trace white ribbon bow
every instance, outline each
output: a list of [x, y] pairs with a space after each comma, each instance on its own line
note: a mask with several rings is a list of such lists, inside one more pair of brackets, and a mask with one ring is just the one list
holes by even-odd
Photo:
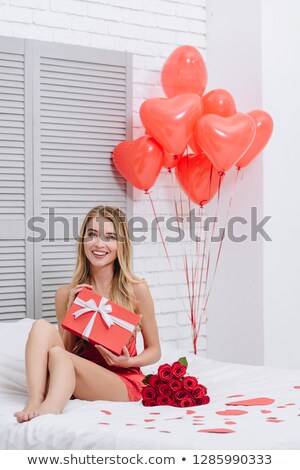
[[88, 301], [84, 301], [76, 296], [74, 303], [82, 307], [84, 307], [73, 313], [75, 319], [86, 313], [93, 311], [94, 313], [82, 334], [83, 339], [89, 341], [89, 339], [97, 314], [100, 314], [108, 328], [115, 324], [131, 332], [132, 333], [136, 327], [134, 325], [110, 314], [112, 311], [112, 305], [107, 305], [108, 299], [104, 297], [102, 297], [98, 307], [94, 299], [89, 299]]

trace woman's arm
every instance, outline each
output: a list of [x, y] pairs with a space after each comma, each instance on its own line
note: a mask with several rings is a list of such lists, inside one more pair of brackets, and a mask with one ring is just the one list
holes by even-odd
[[68, 300], [70, 291], [69, 286], [61, 286], [57, 291], [55, 295], [56, 314], [58, 326], [58, 330], [62, 339], [66, 350], [71, 353], [78, 339], [75, 335], [67, 331], [60, 326], [65, 316], [66, 312], [66, 307]]
[[134, 291], [137, 304], [138, 313], [142, 315], [142, 327], [141, 329], [144, 341], [144, 351], [140, 354], [129, 359], [129, 367], [140, 367], [156, 363], [161, 357], [161, 351], [158, 330], [155, 315], [154, 304], [147, 282], [145, 282], [134, 285]]

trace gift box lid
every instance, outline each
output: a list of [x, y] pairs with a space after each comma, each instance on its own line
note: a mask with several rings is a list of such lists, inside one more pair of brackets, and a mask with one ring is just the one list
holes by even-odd
[[[77, 295], [75, 300], [68, 311], [61, 325], [65, 329], [76, 335], [81, 337], [94, 344], [100, 344], [109, 349], [116, 354], [121, 354], [123, 348], [127, 343], [140, 319], [139, 315], [133, 312], [128, 310], [121, 306], [87, 288], [83, 288]], [[106, 313], [115, 323], [108, 327], [105, 321]], [[116, 322], [121, 321], [125, 321], [125, 325], [129, 323], [130, 331]], [[98, 309], [102, 302], [102, 311], [93, 310], [93, 308], [88, 308], [93, 304]], [[84, 303], [78, 306], [75, 301], [79, 298], [79, 303]], [[88, 331], [88, 336], [83, 334]], [[102, 316], [103, 308], [105, 313]], [[89, 305], [85, 304], [89, 301]], [[81, 313], [78, 317], [78, 313]]]

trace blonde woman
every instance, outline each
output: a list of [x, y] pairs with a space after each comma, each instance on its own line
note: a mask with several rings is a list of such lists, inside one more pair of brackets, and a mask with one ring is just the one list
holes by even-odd
[[[75, 271], [70, 285], [62, 286], [57, 290], [55, 298], [58, 330], [50, 323], [42, 319], [35, 321], [30, 332], [26, 346], [26, 374], [29, 399], [24, 409], [14, 414], [18, 422], [22, 423], [42, 414], [60, 414], [71, 397], [90, 401], [103, 400], [127, 402], [141, 400], [141, 382], [144, 377], [140, 367], [155, 363], [161, 358], [161, 351], [153, 301], [146, 281], [135, 276], [131, 271], [131, 248], [126, 217], [120, 209], [107, 206], [97, 206], [88, 213], [83, 221], [77, 246], [77, 262]], [[107, 349], [99, 345], [94, 346], [60, 327], [67, 311], [77, 295], [84, 286], [134, 312], [141, 317], [139, 324], [120, 356], [115, 355]], [[136, 343], [136, 333], [141, 330], [144, 341], [144, 351], [137, 356]]]

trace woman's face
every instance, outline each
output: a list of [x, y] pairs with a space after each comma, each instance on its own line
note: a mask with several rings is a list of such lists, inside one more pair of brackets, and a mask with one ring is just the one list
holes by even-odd
[[102, 267], [114, 262], [117, 257], [117, 235], [113, 224], [109, 219], [99, 216], [100, 217], [95, 217], [89, 220], [84, 237], [84, 245], [85, 255], [93, 266], [98, 267]]

